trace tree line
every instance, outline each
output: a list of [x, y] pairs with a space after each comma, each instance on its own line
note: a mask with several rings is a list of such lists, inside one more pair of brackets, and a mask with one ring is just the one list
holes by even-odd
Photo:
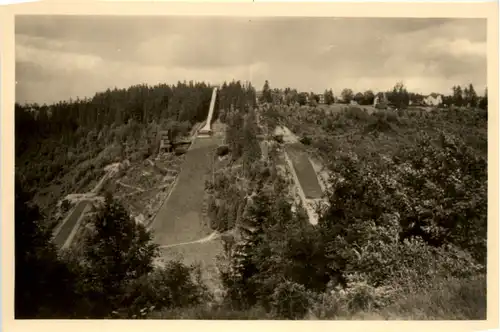
[[[426, 96], [419, 93], [409, 92], [403, 82], [397, 82], [392, 90], [376, 93], [372, 90], [367, 90], [364, 92], [355, 92], [349, 88], [343, 89], [338, 97], [334, 96], [332, 89], [326, 89], [322, 96], [325, 104], [329, 105], [336, 102], [348, 104], [354, 101], [359, 105], [373, 105], [376, 97], [381, 97], [386, 96], [388, 102], [399, 108], [406, 108], [411, 104], [416, 106], [425, 104], [424, 100]], [[271, 88], [268, 80], [266, 80], [263, 87], [259, 101], [276, 104], [283, 104], [290, 105], [294, 104], [305, 105], [317, 105], [320, 101], [320, 95], [313, 92], [300, 92], [296, 89], [288, 87], [284, 89]], [[443, 95], [441, 105], [445, 105], [449, 106], [454, 105], [459, 107], [466, 106], [476, 108], [487, 109], [487, 88], [482, 97], [477, 94], [472, 83], [462, 88], [460, 85], [453, 86], [451, 95]], [[436, 98], [439, 94], [433, 93], [429, 95]]]
[[[187, 121], [191, 124], [205, 120], [207, 115], [213, 87], [205, 82], [179, 82], [175, 85], [159, 84], [151, 87], [145, 84], [132, 86], [127, 89], [109, 89], [103, 92], [99, 92], [93, 97], [59, 102], [49, 105], [27, 104], [23, 105], [16, 103], [15, 107], [16, 123], [16, 133], [19, 139], [17, 152], [22, 153], [22, 143], [26, 140], [34, 140], [51, 136], [62, 137], [66, 143], [71, 143], [75, 132], [79, 128], [100, 130], [107, 126], [121, 126], [132, 120], [140, 124], [155, 122], [159, 123], [166, 119], [171, 119], [181, 122]], [[243, 85], [239, 80], [228, 83], [224, 82], [219, 91], [219, 108], [227, 108], [232, 104], [239, 107], [249, 100], [255, 101], [255, 97], [246, 98], [255, 91], [250, 84]]]
[[[39, 189], [47, 186], [76, 168], [86, 160], [96, 158], [104, 149], [117, 146], [116, 158], [130, 158], [134, 152], [147, 157], [155, 151], [156, 143], [156, 134], [161, 130], [171, 129], [173, 133], [181, 135], [188, 133], [194, 123], [204, 121], [207, 117], [213, 87], [205, 82], [190, 82], [179, 82], [175, 85], [159, 84], [152, 87], [144, 84], [132, 86], [127, 89], [109, 89], [103, 92], [97, 92], [95, 97], [58, 102], [50, 105], [26, 104], [15, 104], [15, 144], [16, 168], [26, 179], [30, 187]], [[250, 84], [235, 81], [223, 83], [219, 89], [216, 110], [255, 104], [255, 90]], [[104, 160], [94, 162], [96, 168], [102, 167], [101, 163], [114, 161], [115, 156], [109, 153]], [[77, 184], [68, 190], [76, 190], [87, 182]], [[88, 169], [82, 169], [81, 174], [88, 173]], [[218, 118], [216, 113], [213, 119]]]

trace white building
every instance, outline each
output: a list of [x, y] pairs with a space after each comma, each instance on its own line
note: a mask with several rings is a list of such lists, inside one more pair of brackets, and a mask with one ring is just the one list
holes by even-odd
[[321, 94], [318, 94], [319, 98], [319, 104], [324, 104], [325, 102], [325, 95], [323, 93], [319, 93]]
[[431, 95], [425, 97], [423, 101], [424, 103], [425, 104], [429, 106], [438, 106], [443, 103], [442, 96], [440, 95], [435, 94], [431, 94]]

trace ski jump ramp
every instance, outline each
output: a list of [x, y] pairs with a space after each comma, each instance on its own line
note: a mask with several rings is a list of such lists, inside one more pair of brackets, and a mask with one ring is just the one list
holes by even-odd
[[215, 86], [213, 89], [210, 106], [209, 111], [205, 125], [199, 132], [199, 135], [203, 137], [204, 136], [210, 135], [212, 134], [212, 130], [211, 126], [215, 103], [217, 93], [217, 89]]
[[217, 88], [214, 88], [206, 123], [203, 128], [199, 130], [186, 154], [182, 167], [172, 191], [160, 209], [151, 226], [155, 234], [155, 242], [162, 246], [171, 246], [175, 244], [195, 241], [208, 235], [212, 230], [203, 225], [203, 210], [205, 187], [205, 181], [211, 173], [214, 157], [214, 150], [220, 143], [220, 138], [212, 134], [211, 124], [214, 111]]

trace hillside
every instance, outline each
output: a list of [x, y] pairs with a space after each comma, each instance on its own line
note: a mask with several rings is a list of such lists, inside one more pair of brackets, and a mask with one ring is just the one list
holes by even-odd
[[[143, 97], [141, 106], [124, 106], [124, 111], [112, 114], [114, 93], [107, 93], [102, 109], [95, 100], [52, 106], [52, 117], [34, 116], [26, 108], [20, 108], [16, 130], [25, 133], [39, 123], [44, 130], [16, 143], [16, 163], [17, 186], [16, 213], [26, 217], [18, 222], [22, 230], [15, 253], [23, 253], [15, 269], [42, 269], [37, 279], [24, 272], [18, 296], [21, 300], [18, 310], [26, 317], [236, 319], [484, 319], [486, 315], [487, 151], [487, 110], [453, 108], [428, 111], [404, 108], [398, 111], [366, 110], [351, 105], [329, 111], [328, 106], [289, 106], [273, 102], [255, 107], [255, 90], [236, 81], [221, 87], [217, 102], [216, 136], [195, 140], [188, 151], [157, 154], [156, 132], [172, 128], [179, 139], [190, 138], [207, 114], [206, 85], [179, 85], [162, 99]], [[49, 234], [71, 208], [83, 209], [81, 201], [93, 201], [74, 244], [56, 255]], [[74, 119], [61, 115], [80, 106], [105, 110], [94, 114], [108, 120], [103, 123], [74, 111]], [[47, 283], [43, 290], [52, 301], [44, 301], [41, 295], [30, 307], [30, 292]], [[74, 195], [89, 193], [104, 173], [110, 175], [96, 195]], [[175, 105], [177, 88], [193, 98]], [[49, 281], [62, 274], [66, 281], [62, 291]], [[317, 224], [309, 221], [314, 202], [324, 202], [316, 207]], [[113, 121], [130, 111], [133, 116], [123, 123]], [[35, 213], [31, 200], [42, 207], [45, 216]], [[64, 129], [65, 120], [75, 124], [75, 131]], [[157, 110], [146, 105], [169, 101]], [[36, 264], [31, 260], [30, 251], [39, 253]], [[23, 187], [34, 193], [34, 198], [24, 195]]]

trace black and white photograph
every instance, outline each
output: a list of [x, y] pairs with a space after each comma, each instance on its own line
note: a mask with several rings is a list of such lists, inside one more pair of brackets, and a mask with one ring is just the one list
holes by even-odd
[[488, 68], [488, 18], [457, 17], [396, 17], [294, 16], [165, 15], [15, 15], [14, 193], [14, 319], [275, 320], [447, 320], [487, 320], [488, 190], [488, 178], [488, 117], [495, 111], [488, 102], [488, 75], [499, 76]]

